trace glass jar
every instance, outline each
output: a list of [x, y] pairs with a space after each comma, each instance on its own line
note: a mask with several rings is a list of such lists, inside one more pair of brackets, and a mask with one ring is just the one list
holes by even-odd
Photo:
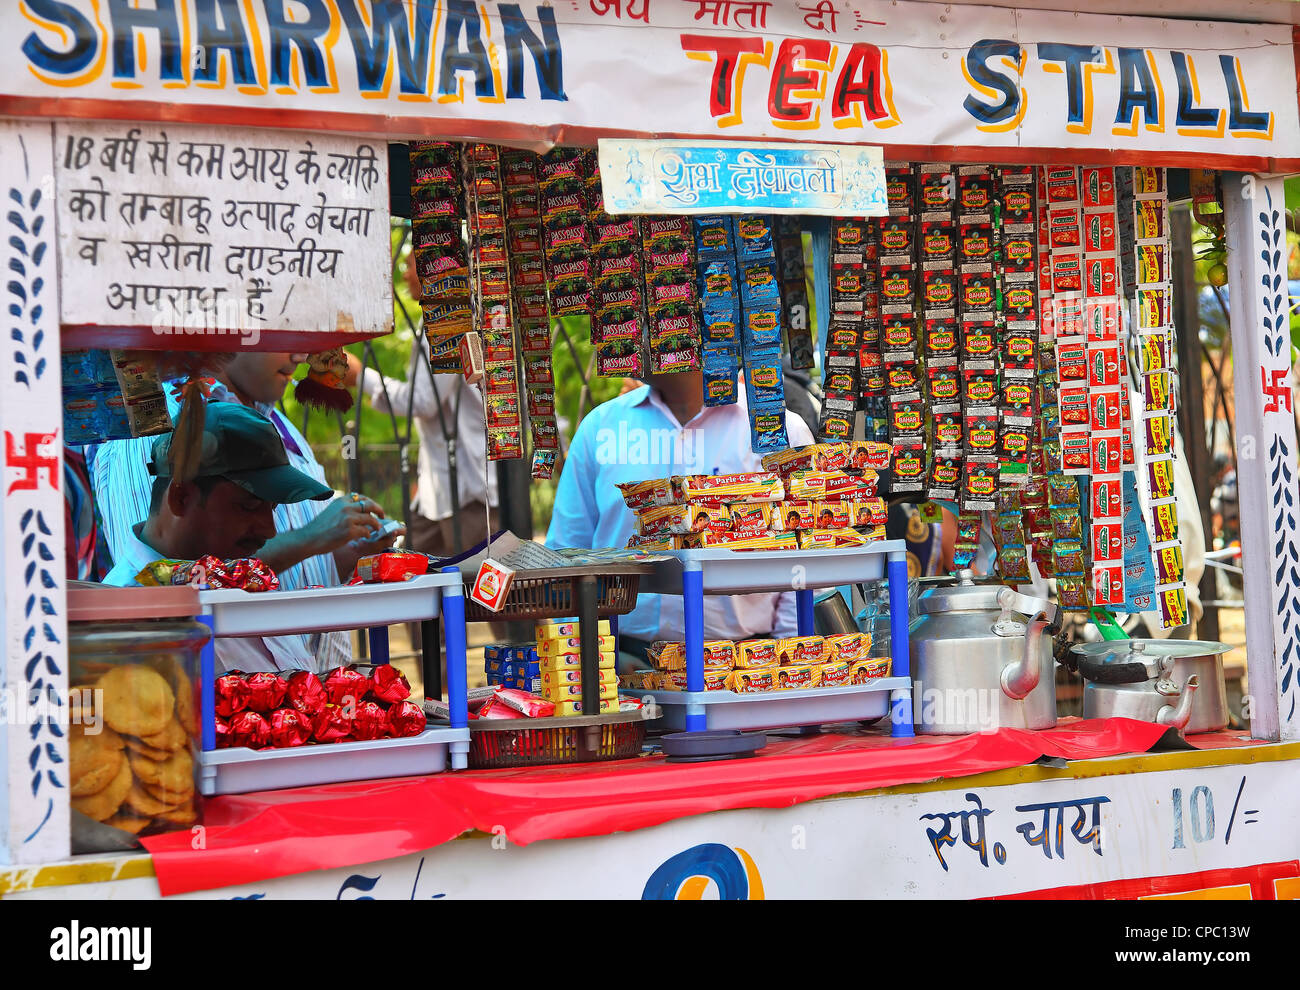
[[[102, 852], [138, 846], [137, 836], [193, 827], [202, 821], [198, 790], [199, 712], [199, 653], [211, 635], [209, 629], [191, 618], [199, 610], [192, 589], [104, 589], [88, 592], [70, 591], [70, 599], [81, 596], [69, 615], [69, 779], [73, 852]], [[96, 607], [86, 606], [87, 596], [97, 599]], [[141, 614], [160, 614], [159, 618], [140, 618]], [[178, 609], [190, 615], [165, 615]]]

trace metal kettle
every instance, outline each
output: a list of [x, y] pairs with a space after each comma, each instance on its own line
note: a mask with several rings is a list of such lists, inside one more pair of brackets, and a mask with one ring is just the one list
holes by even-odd
[[1181, 730], [1186, 728], [1191, 718], [1195, 694], [1199, 686], [1199, 677], [1193, 673], [1180, 688], [1173, 677], [1176, 657], [1171, 653], [1148, 652], [1148, 642], [1130, 639], [1127, 643], [1107, 642], [1075, 645], [1071, 650], [1085, 683], [1082, 712], [1084, 718], [1124, 717], [1166, 725]]
[[955, 734], [1009, 727], [1037, 729], [1055, 726], [1056, 714], [1052, 631], [1058, 608], [1050, 602], [1024, 595], [1007, 586], [976, 585], [969, 570], [958, 571], [956, 586], [931, 588], [918, 601], [919, 619], [911, 626], [910, 644], [914, 685], [913, 706], [918, 733]]

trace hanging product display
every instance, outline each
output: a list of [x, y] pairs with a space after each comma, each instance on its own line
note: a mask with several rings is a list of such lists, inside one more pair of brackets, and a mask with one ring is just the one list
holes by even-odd
[[[1120, 275], [1115, 234], [1117, 219], [1114, 168], [1082, 168], [1078, 182], [1080, 198], [1077, 207], [1057, 207], [1052, 216], [1054, 238], [1060, 214], [1068, 212], [1069, 235], [1074, 238], [1074, 210], [1078, 210], [1079, 243], [1083, 253], [1084, 320], [1088, 369], [1087, 392], [1087, 422], [1081, 426], [1088, 444], [1089, 525], [1122, 526], [1122, 483], [1123, 459], [1121, 405], [1124, 351], [1120, 335]], [[1092, 556], [1091, 586], [1094, 605], [1122, 605], [1124, 601], [1123, 561], [1107, 559], [1109, 548], [1090, 541]]]
[[[992, 535], [1000, 577], [1021, 582], [1037, 574], [1056, 577], [1065, 608], [1129, 604], [1128, 575], [1153, 594], [1167, 623], [1184, 621], [1186, 604], [1172, 484], [1172, 304], [1167, 194], [1163, 170], [891, 163], [886, 167], [888, 217], [831, 217], [823, 397], [815, 434], [821, 441], [888, 440], [892, 495], [956, 503], [958, 565], [974, 561], [984, 532]], [[549, 320], [562, 316], [589, 317], [598, 375], [636, 376], [702, 369], [705, 405], [733, 404], [744, 382], [754, 451], [771, 454], [786, 448], [782, 337], [795, 367], [808, 367], [813, 349], [801, 228], [796, 218], [753, 215], [610, 216], [604, 210], [596, 155], [559, 147], [544, 155], [474, 144], [460, 157], [450, 143], [416, 142], [411, 157], [414, 240], [424, 316], [436, 369], [464, 368], [485, 390], [490, 458], [523, 457], [522, 422], [527, 408], [535, 478], [550, 478], [558, 445]], [[1125, 539], [1125, 471], [1140, 471], [1150, 550], [1137, 560], [1134, 540]], [[1133, 293], [1141, 396], [1130, 396], [1125, 368], [1124, 298]], [[745, 511], [741, 533], [761, 510]]]
[[462, 231], [465, 218], [461, 169], [460, 146], [451, 142], [415, 141], [410, 146], [412, 245], [419, 284], [423, 327], [430, 346], [431, 369], [436, 373], [460, 372], [458, 349], [460, 335], [472, 329], [468, 254]]
[[[518, 354], [506, 242], [506, 215], [500, 150], [492, 145], [477, 144], [466, 147], [463, 160], [470, 251], [469, 255], [472, 291], [473, 325], [478, 327], [483, 342], [484, 366], [483, 387], [489, 460], [515, 459], [523, 456], [521, 401]], [[549, 357], [524, 361], [526, 382], [539, 386], [552, 385]]]
[[1186, 623], [1188, 615], [1182, 551], [1178, 536], [1178, 523], [1173, 471], [1173, 418], [1176, 389], [1172, 367], [1173, 343], [1172, 300], [1172, 251], [1169, 238], [1167, 174], [1163, 168], [1141, 167], [1133, 168], [1133, 192], [1135, 271], [1137, 299], [1137, 346], [1141, 384], [1141, 431], [1135, 430], [1135, 440], [1142, 448], [1148, 499], [1156, 605], [1165, 629]]
[[802, 231], [797, 217], [781, 216], [776, 218], [776, 245], [781, 296], [788, 351], [791, 359], [791, 366], [796, 369], [810, 369], [814, 367], [815, 342], [808, 296]]
[[558, 430], [556, 425], [549, 311], [541, 227], [541, 205], [536, 156], [531, 152], [501, 149], [500, 168], [504, 191], [506, 225], [505, 246], [508, 255], [512, 313], [515, 324], [515, 335], [525, 367], [524, 384], [528, 420], [532, 443], [532, 478], [540, 480], [552, 477], [558, 446]]

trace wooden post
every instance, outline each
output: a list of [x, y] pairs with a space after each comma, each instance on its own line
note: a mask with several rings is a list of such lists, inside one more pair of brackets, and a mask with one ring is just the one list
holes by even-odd
[[1248, 175], [1224, 175], [1233, 352], [1238, 479], [1245, 594], [1245, 614], [1252, 735], [1257, 738], [1291, 740], [1300, 738], [1300, 552], [1300, 487], [1290, 354], [1284, 180]]
[[[1199, 307], [1192, 240], [1190, 209], [1170, 210], [1175, 288], [1174, 297], [1174, 319], [1178, 352], [1178, 366], [1181, 391], [1179, 407], [1180, 428], [1189, 471], [1195, 485], [1207, 547], [1212, 533], [1210, 503], [1212, 493], [1210, 452], [1206, 443]], [[1219, 640], [1218, 606], [1207, 606], [1204, 610], [1195, 635], [1202, 640]], [[1216, 570], [1206, 564], [1199, 586], [1201, 602], [1217, 599]]]
[[54, 861], [69, 855], [68, 696], [68, 665], [65, 589], [61, 374], [52, 125], [0, 119], [0, 199], [0, 291], [3, 344], [0, 348], [0, 429], [4, 436], [3, 501], [0, 505], [0, 555], [3, 559], [2, 619], [5, 653], [0, 665], [0, 716], [0, 765], [6, 773], [0, 789], [0, 822], [5, 828], [0, 845], [0, 861], [19, 864]]

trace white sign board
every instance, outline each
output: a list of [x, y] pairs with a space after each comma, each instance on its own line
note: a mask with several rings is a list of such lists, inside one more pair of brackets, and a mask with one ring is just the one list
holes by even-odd
[[124, 331], [134, 347], [183, 350], [279, 349], [308, 352], [323, 349], [312, 333], [362, 337], [389, 332], [392, 322], [390, 236], [386, 145], [382, 142], [342, 137], [222, 128], [73, 122], [55, 126], [55, 166], [64, 345], [121, 346]]
[[213, 122], [424, 136], [457, 135], [492, 140], [593, 144], [598, 136], [772, 140], [885, 145], [887, 158], [945, 160], [1041, 162], [1043, 150], [1078, 150], [1065, 161], [1264, 169], [1300, 159], [1292, 27], [891, 0], [611, 0], [385, 3], [357, 0], [287, 4], [277, 0], [213, 3], [187, 0], [145, 6], [82, 0], [0, 3], [0, 113]]

